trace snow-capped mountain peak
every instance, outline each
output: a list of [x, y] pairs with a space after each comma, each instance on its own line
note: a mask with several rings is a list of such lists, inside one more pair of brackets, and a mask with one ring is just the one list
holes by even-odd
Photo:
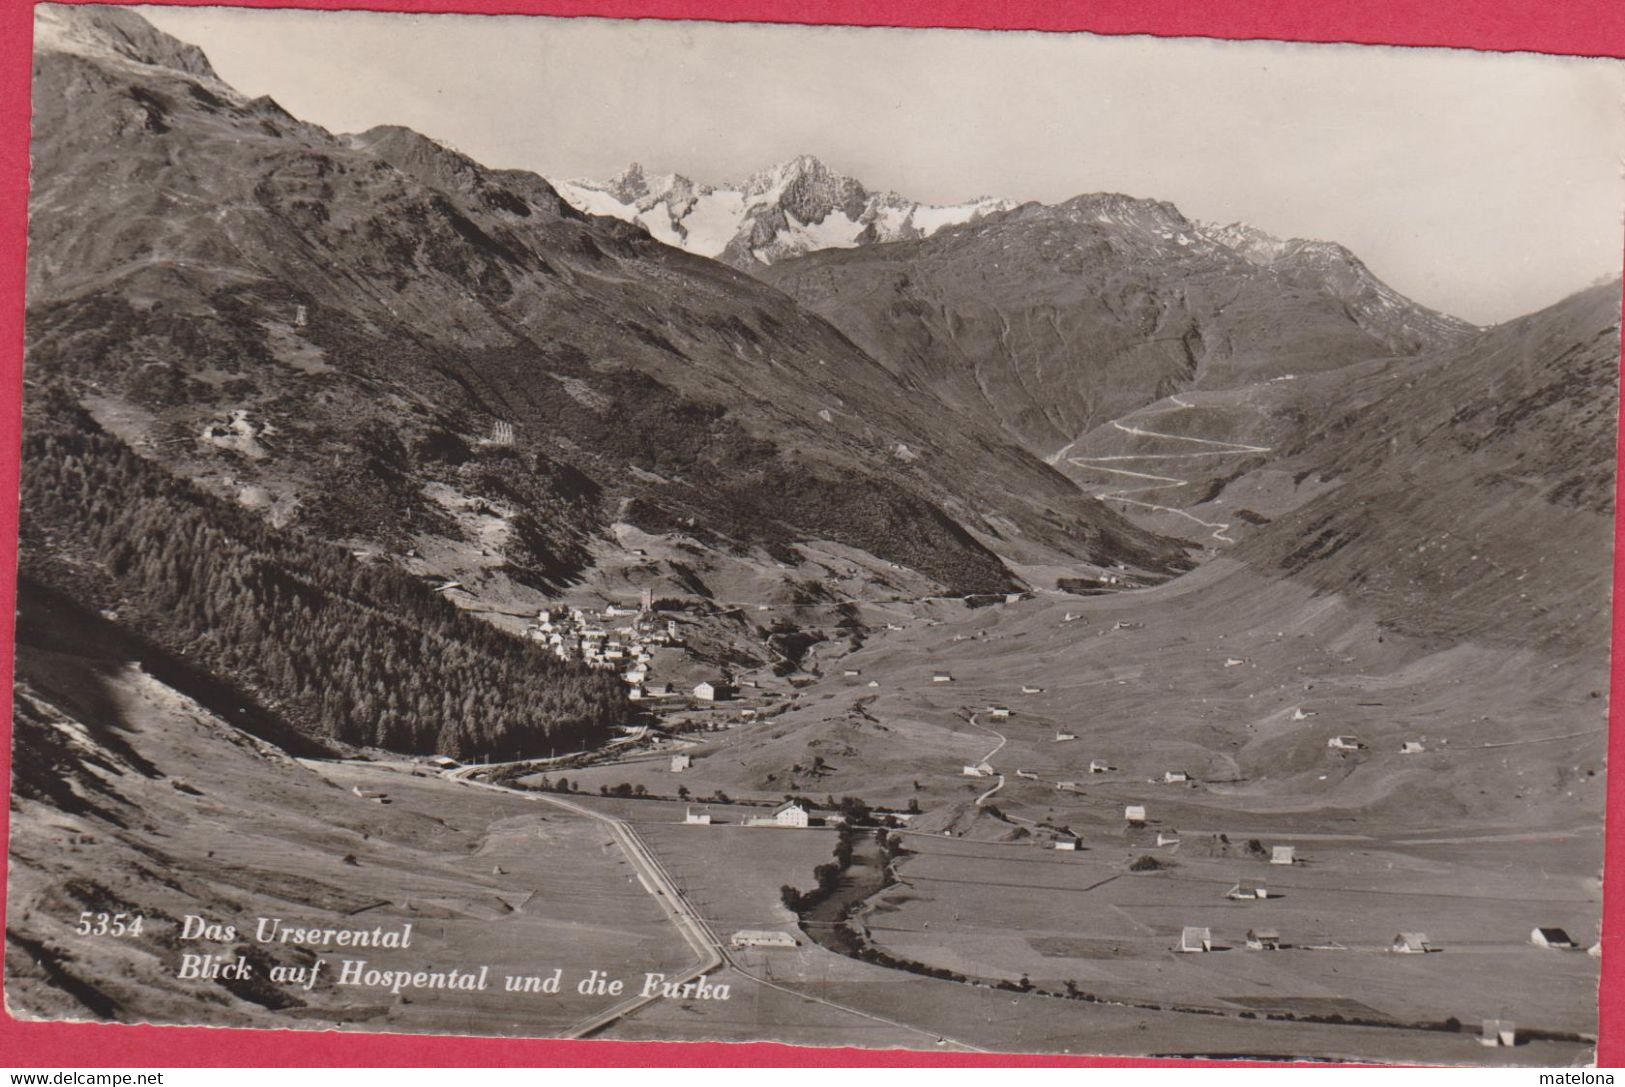
[[948, 226], [968, 222], [1015, 206], [1011, 201], [984, 197], [954, 206], [927, 206], [890, 191], [870, 192], [860, 181], [834, 170], [814, 156], [803, 154], [754, 173], [742, 183], [700, 185], [679, 174], [651, 176], [637, 163], [606, 181], [577, 180], [554, 183], [562, 196], [584, 213], [612, 216], [643, 225], [657, 240], [747, 269], [811, 251], [925, 237]]

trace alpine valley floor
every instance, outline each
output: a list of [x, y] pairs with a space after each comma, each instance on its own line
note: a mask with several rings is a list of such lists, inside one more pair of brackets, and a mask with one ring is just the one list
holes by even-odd
[[[416, 923], [420, 951], [368, 954], [380, 966], [493, 964], [503, 972], [680, 976], [695, 956], [609, 826], [633, 831], [720, 946], [741, 927], [794, 932], [796, 950], [731, 950], [711, 981], [730, 984], [729, 1000], [657, 999], [593, 1027], [595, 1036], [1141, 1054], [1202, 1054], [1425, 1062], [1584, 1063], [1591, 1055], [1598, 959], [1529, 946], [1532, 927], [1560, 926], [1589, 945], [1600, 916], [1603, 709], [1596, 663], [1473, 643], [1437, 649], [1379, 630], [1343, 601], [1220, 560], [1161, 588], [1084, 600], [1039, 598], [980, 608], [934, 603], [827, 667], [779, 716], [700, 736], [682, 773], [646, 754], [572, 771], [572, 805], [613, 821], [603, 824], [534, 795], [502, 793], [406, 761], [299, 761], [239, 732], [99, 642], [101, 657], [24, 646], [18, 670], [35, 725], [88, 748], [118, 795], [72, 813], [20, 798], [13, 820], [9, 1006], [15, 1015], [543, 1036], [573, 1033], [617, 1001], [504, 994], [299, 992], [175, 980], [174, 923], [187, 913], [342, 925]], [[978, 979], [952, 982], [845, 957], [811, 941], [779, 898], [783, 884], [806, 886], [834, 849], [834, 831], [744, 827], [741, 801], [772, 802], [787, 793], [850, 795], [900, 810], [917, 801], [896, 878], [858, 912], [864, 937], [891, 957]], [[74, 935], [82, 909], [144, 912], [154, 937], [124, 942]], [[598, 787], [625, 781], [659, 796], [728, 794], [708, 826], [683, 824], [694, 803], [597, 797]], [[1480, 1018], [1512, 1018], [1532, 1041], [1492, 1052], [1475, 1044]], [[1437, 952], [1410, 956], [1388, 950], [1397, 932], [1426, 932]], [[1210, 928], [1213, 952], [1177, 953], [1183, 926]], [[1294, 844], [1299, 864], [1274, 866], [1246, 847]], [[1248, 930], [1277, 929], [1283, 951], [1246, 951]], [[1236, 882], [1262, 883], [1270, 898], [1227, 900]], [[1036, 991], [1088, 993], [1087, 1001], [993, 987], [1022, 979]], [[1330, 735], [1356, 735], [1366, 747], [1345, 753], [1326, 746]], [[1144, 829], [1124, 828], [1128, 804], [1147, 807]], [[969, 780], [962, 767], [987, 758], [994, 775]], [[1153, 784], [1170, 768], [1190, 772], [1187, 785]], [[74, 831], [67, 854], [47, 849], [64, 828]], [[1075, 834], [1079, 851], [1052, 848]]]

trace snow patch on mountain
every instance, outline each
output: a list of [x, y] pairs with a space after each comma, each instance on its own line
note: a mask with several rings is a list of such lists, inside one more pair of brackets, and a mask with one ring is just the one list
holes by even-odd
[[643, 226], [656, 239], [694, 253], [744, 267], [773, 262], [817, 250], [916, 239], [1014, 207], [1013, 201], [985, 197], [952, 206], [925, 205], [888, 191], [870, 192], [857, 180], [834, 171], [812, 156], [802, 155], [756, 173], [741, 184], [701, 185], [680, 174], [649, 175], [636, 163], [610, 179], [553, 182], [563, 199], [586, 214], [611, 216]]

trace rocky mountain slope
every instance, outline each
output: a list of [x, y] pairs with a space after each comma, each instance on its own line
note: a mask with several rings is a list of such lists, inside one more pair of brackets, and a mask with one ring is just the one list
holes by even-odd
[[1382, 396], [1323, 405], [1317, 428], [1302, 427], [1282, 453], [1281, 469], [1317, 473], [1327, 485], [1323, 493], [1262, 529], [1234, 553], [1249, 563], [1301, 577], [1320, 588], [1356, 597], [1386, 624], [1409, 633], [1451, 640], [1482, 636], [1527, 646], [1546, 642], [1596, 655], [1608, 641], [1618, 405], [1621, 283], [1617, 279], [1388, 374]]
[[248, 100], [218, 80], [201, 54], [117, 8], [40, 8], [29, 273], [29, 379], [68, 385], [108, 430], [209, 490], [326, 537], [401, 553], [428, 538], [451, 538], [539, 585], [577, 578], [611, 521], [690, 536], [698, 546], [764, 553], [793, 564], [798, 540], [832, 540], [916, 569], [953, 591], [999, 591], [1013, 584], [999, 554], [1054, 561], [1126, 562], [1160, 571], [1178, 560], [1178, 548], [1130, 526], [986, 422], [940, 427], [935, 403], [865, 355], [835, 329], [747, 275], [661, 244], [629, 224], [581, 215], [539, 176], [489, 169], [406, 129], [385, 128], [343, 138], [293, 118], [268, 99]]
[[903, 380], [927, 390], [963, 418], [993, 420], [1028, 450], [1059, 463], [1068, 446], [1092, 429], [1176, 392], [1229, 388], [1278, 377], [1330, 370], [1362, 359], [1409, 354], [1459, 342], [1473, 332], [1469, 326], [1408, 301], [1383, 284], [1348, 250], [1327, 243], [1277, 240], [1243, 227], [1218, 228], [1191, 221], [1168, 203], [1095, 193], [1054, 206], [1031, 204], [920, 240], [887, 246], [817, 252], [764, 269], [761, 276], [832, 322]]
[[576, 180], [556, 182], [559, 193], [576, 208], [588, 214], [610, 216], [643, 226], [653, 237], [668, 244], [748, 270], [816, 250], [851, 247], [927, 237], [949, 226], [972, 222], [1015, 205], [1012, 201], [986, 197], [951, 206], [927, 206], [890, 191], [871, 192], [855, 179], [835, 172], [813, 156], [803, 155], [771, 167], [738, 184], [699, 184], [679, 174], [648, 176], [637, 162], [607, 181]]

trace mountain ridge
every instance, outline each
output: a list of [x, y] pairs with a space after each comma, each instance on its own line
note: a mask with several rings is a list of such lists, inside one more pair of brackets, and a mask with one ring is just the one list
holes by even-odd
[[1226, 387], [1337, 367], [1361, 359], [1413, 354], [1464, 341], [1477, 333], [1472, 327], [1401, 299], [1344, 249], [1327, 244], [1282, 242], [1273, 259], [1238, 252], [1230, 235], [1189, 220], [1170, 203], [1115, 194], [1087, 194], [1056, 205], [1029, 204], [915, 241], [811, 253], [757, 270], [758, 275], [832, 322], [902, 380], [929, 390], [962, 418], [991, 418], [1024, 448], [1052, 462], [1088, 431], [1173, 393]]
[[573, 180], [554, 182], [563, 197], [579, 210], [638, 223], [659, 240], [746, 270], [828, 247], [849, 247], [923, 237], [951, 225], [970, 221], [1014, 207], [1014, 202], [985, 196], [954, 205], [926, 205], [891, 191], [871, 191], [855, 178], [836, 172], [812, 155], [802, 154], [760, 170], [741, 183], [702, 184], [680, 174], [648, 175], [637, 162], [605, 181]]

